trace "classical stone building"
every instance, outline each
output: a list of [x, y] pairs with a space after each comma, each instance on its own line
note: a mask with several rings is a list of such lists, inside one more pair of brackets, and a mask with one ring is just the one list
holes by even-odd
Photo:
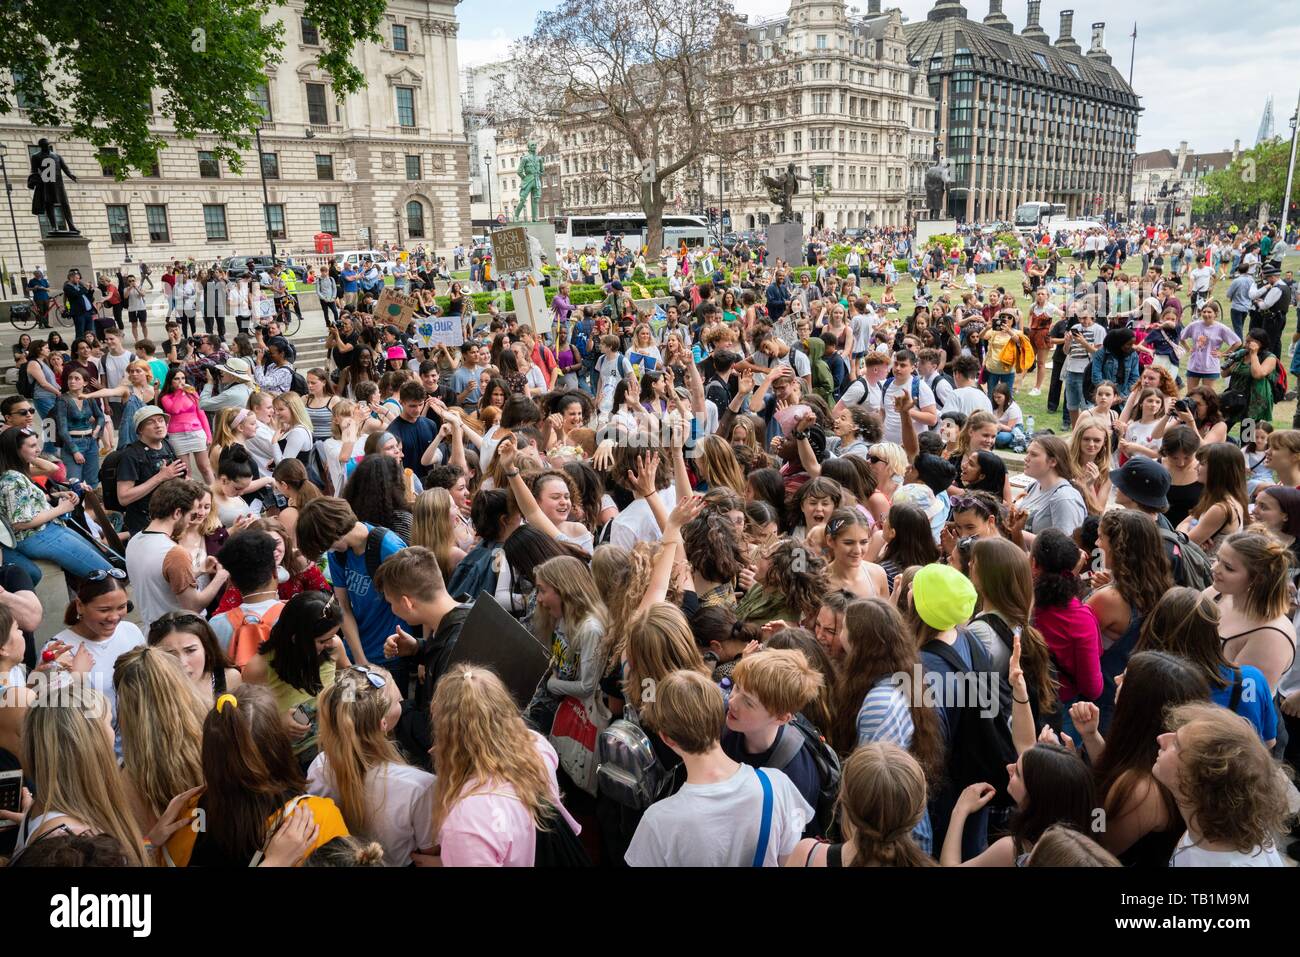
[[[389, 0], [378, 43], [361, 44], [353, 54], [369, 83], [356, 93], [336, 98], [317, 62], [321, 39], [317, 28], [292, 5], [272, 9], [284, 26], [284, 62], [267, 68], [266, 84], [258, 93], [266, 117], [258, 131], [267, 191], [266, 218], [256, 145], [244, 153], [242, 174], [211, 158], [214, 138], [181, 139], [161, 109], [161, 96], [154, 94], [150, 124], [167, 142], [152, 173], [115, 181], [113, 154], [96, 152], [90, 143], [69, 139], [66, 130], [33, 127], [20, 103], [0, 103], [0, 142], [6, 146], [24, 262], [28, 270], [43, 262], [38, 221], [28, 213], [24, 188], [28, 151], [42, 135], [51, 140], [80, 181], [68, 187], [76, 225], [89, 240], [96, 267], [116, 267], [128, 253], [134, 261], [159, 262], [192, 257], [198, 261], [269, 251], [268, 227], [279, 252], [311, 250], [316, 233], [332, 233], [336, 249], [367, 248], [389, 241], [447, 250], [470, 237], [468, 151], [458, 96], [455, 0]], [[11, 269], [17, 266], [12, 229], [0, 229], [0, 256]]]
[[989, 0], [989, 14], [981, 21], [970, 20], [959, 0], [938, 0], [925, 20], [905, 25], [909, 53], [928, 74], [931, 95], [938, 106], [938, 142], [954, 173], [949, 212], [969, 223], [1011, 219], [1018, 204], [1036, 201], [1064, 204], [1070, 216], [1127, 214], [1140, 104], [1137, 97], [1103, 47], [1105, 23], [1092, 23], [1090, 48], [1085, 52], [1072, 35], [1074, 11], [1062, 10], [1059, 35], [1054, 44], [1039, 23], [1040, 0], [1028, 0], [1027, 27], [1018, 35], [1002, 9], [1002, 0]]
[[1240, 140], [1234, 142], [1232, 149], [1211, 153], [1198, 153], [1190, 150], [1187, 141], [1182, 141], [1176, 150], [1163, 149], [1138, 154], [1134, 162], [1130, 201], [1133, 217], [1146, 222], [1170, 224], [1181, 224], [1190, 221], [1192, 201], [1197, 197], [1208, 195], [1204, 178], [1211, 173], [1227, 169], [1240, 154]]

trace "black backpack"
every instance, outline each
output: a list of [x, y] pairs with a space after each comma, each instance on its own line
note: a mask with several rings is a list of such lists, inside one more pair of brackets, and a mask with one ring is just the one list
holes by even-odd
[[1185, 533], [1174, 530], [1158, 527], [1161, 540], [1171, 547], [1171, 564], [1176, 584], [1201, 590], [1209, 586], [1212, 580], [1212, 562], [1204, 550], [1196, 543], [1191, 541]]
[[373, 579], [382, 562], [382, 544], [386, 535], [390, 534], [390, 530], [382, 526], [375, 526], [370, 529], [367, 537], [364, 556], [365, 565], [368, 576]]
[[18, 374], [16, 387], [19, 394], [25, 398], [33, 400], [35, 384], [28, 374], [26, 368], [27, 364], [24, 360], [18, 367]]
[[118, 479], [117, 477], [121, 455], [121, 450], [114, 450], [105, 457], [100, 465], [101, 501], [106, 509], [114, 511], [123, 511], [123, 507], [118, 499], [117, 488]]
[[764, 766], [783, 771], [805, 747], [812, 757], [817, 770], [820, 782], [812, 825], [809, 832], [821, 837], [827, 834], [834, 818], [841, 777], [841, 764], [838, 756], [818, 730], [802, 713], [796, 713], [782, 734], [779, 742]]
[[[970, 784], [984, 782], [993, 786], [999, 792], [996, 801], [1006, 801], [1008, 781], [1007, 765], [1018, 759], [1008, 722], [1000, 707], [993, 714], [983, 710], [976, 699], [948, 709], [956, 718], [948, 745], [945, 778], [956, 794]], [[978, 638], [967, 632], [962, 631], [971, 653], [971, 664], [967, 666], [955, 648], [937, 639], [932, 639], [921, 649], [940, 658], [957, 674], [975, 673], [976, 677], [994, 672], [992, 663]]]
[[290, 390], [295, 393], [301, 396], [307, 396], [308, 393], [307, 384], [304, 376], [291, 366], [291, 377]]

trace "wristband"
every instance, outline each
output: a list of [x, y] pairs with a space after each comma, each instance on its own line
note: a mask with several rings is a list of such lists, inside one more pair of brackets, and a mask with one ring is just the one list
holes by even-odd
[[505, 478], [512, 479], [519, 476], [522, 473], [517, 469], [505, 472]]
[[1016, 698], [1013, 693], [1012, 698], [1015, 703], [1024, 704], [1028, 704], [1030, 699], [1026, 698], [1022, 700], [1023, 699]]

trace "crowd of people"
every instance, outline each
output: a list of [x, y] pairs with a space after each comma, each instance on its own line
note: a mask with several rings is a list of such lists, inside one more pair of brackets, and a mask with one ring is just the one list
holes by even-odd
[[[782, 263], [747, 245], [673, 254], [674, 294], [649, 304], [630, 295], [637, 258], [613, 247], [576, 270], [607, 285], [604, 302], [574, 305], [562, 271], [546, 332], [495, 310], [480, 316], [458, 283], [446, 308], [422, 287], [420, 313], [460, 316], [463, 346], [422, 346], [414, 331], [376, 318], [372, 290], [335, 287], [325, 310], [328, 360], [306, 370], [273, 318], [201, 334], [176, 316], [158, 344], [110, 323], [18, 343], [19, 391], [1, 402], [0, 783], [9, 782], [0, 846], [10, 865], [305, 866], [1283, 866], [1300, 797], [1289, 779], [1300, 745], [1295, 573], [1300, 566], [1300, 431], [1272, 427], [1287, 386], [1280, 337], [1292, 296], [1261, 236], [1179, 235], [1179, 257], [1161, 259], [1170, 238], [1101, 230], [1093, 259], [1061, 275], [1036, 254], [1025, 259], [1023, 289], [1000, 274], [967, 285], [941, 247], [914, 251], [903, 234], [866, 235], [843, 276], [831, 245], [810, 248], [811, 267]], [[501, 648], [465, 628], [486, 601], [544, 648], [548, 665], [521, 693], [517, 660], [466, 658], [457, 650]], [[1250, 282], [1228, 324], [1199, 282], [1224, 265]], [[1046, 387], [1061, 428], [1037, 428], [1016, 401]], [[67, 581], [67, 609], [41, 608], [34, 587], [56, 565]], [[923, 262], [911, 306], [899, 301], [894, 254]], [[979, 260], [987, 242], [975, 233], [957, 252]]]

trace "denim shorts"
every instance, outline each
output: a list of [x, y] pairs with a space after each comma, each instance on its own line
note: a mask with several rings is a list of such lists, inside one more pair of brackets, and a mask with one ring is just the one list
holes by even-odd
[[1072, 411], [1076, 410], [1082, 411], [1087, 407], [1084, 395], [1084, 384], [1086, 372], [1079, 372], [1065, 371], [1065, 400], [1066, 408]]

